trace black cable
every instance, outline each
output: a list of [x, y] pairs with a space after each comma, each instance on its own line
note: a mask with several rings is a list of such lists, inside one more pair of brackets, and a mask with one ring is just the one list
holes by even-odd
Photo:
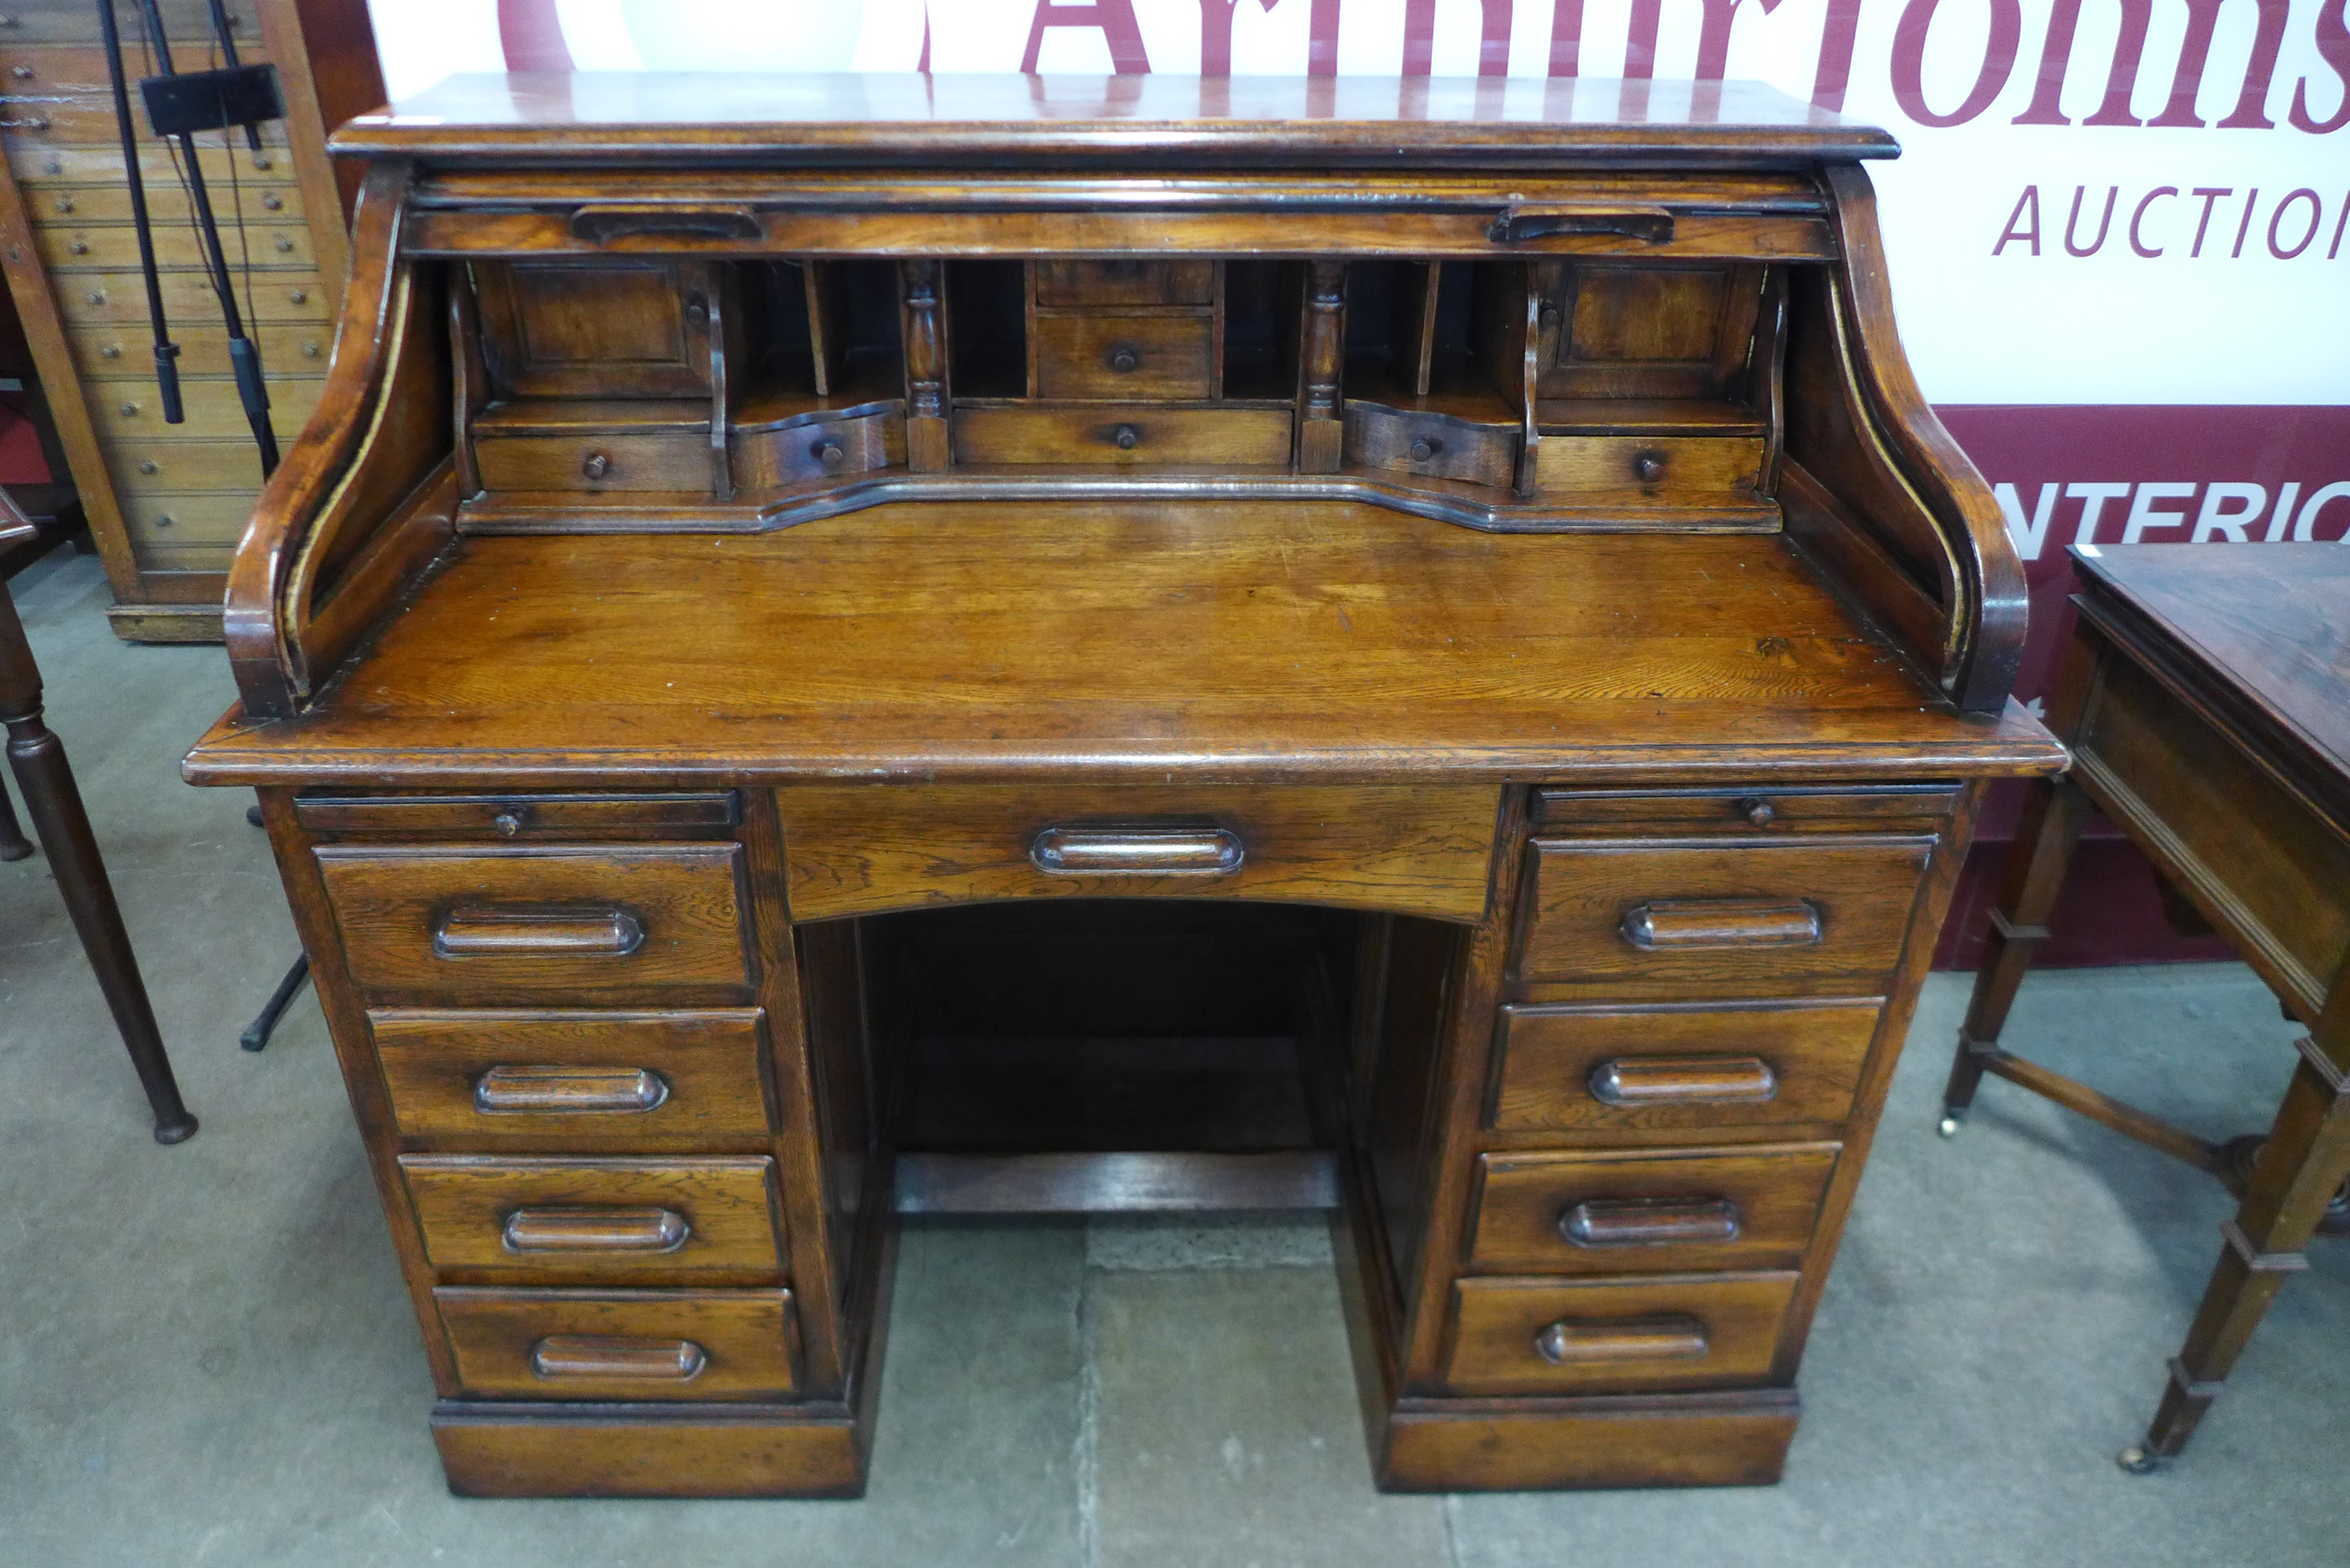
[[120, 50], [120, 39], [112, 0], [96, 0], [103, 45], [107, 55], [120, 141], [126, 163], [126, 177], [149, 306], [158, 381], [166, 423], [178, 424], [185, 421], [176, 363], [180, 347], [171, 341], [143, 184]]

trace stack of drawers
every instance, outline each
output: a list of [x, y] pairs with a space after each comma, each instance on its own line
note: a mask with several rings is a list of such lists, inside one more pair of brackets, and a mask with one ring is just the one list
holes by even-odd
[[1153, 464], [1259, 467], [1290, 461], [1293, 421], [1287, 400], [1257, 399], [1250, 407], [1226, 386], [1224, 263], [1207, 260], [1036, 261], [1027, 265], [1028, 400], [996, 406], [958, 401], [953, 455], [962, 464]]
[[295, 803], [380, 1070], [394, 1228], [446, 1343], [435, 1347], [446, 1393], [461, 1400], [735, 1401], [789, 1397], [801, 1381], [756, 944], [735, 797], [707, 795], [303, 798]]
[[1655, 1393], [1791, 1384], [1804, 1331], [1841, 1223], [1901, 1021], [1886, 1017], [1921, 878], [1959, 795], [1948, 786], [1728, 794], [1538, 792], [1519, 913], [1448, 1334], [1442, 1381], [1456, 1395]]
[[[15, 202], [0, 199], [9, 282], [53, 408], [75, 482], [122, 609], [113, 619], [123, 636], [168, 639], [218, 637], [223, 576], [263, 481], [256, 448], [233, 380], [221, 306], [207, 278], [188, 195], [172, 148], [150, 134], [135, 85], [155, 67], [134, 40], [124, 50], [164, 305], [183, 383], [185, 422], [166, 424], [158, 390], [148, 306], [106, 57], [88, 4], [44, 5], [0, 30], [0, 65], [12, 109], [1, 130]], [[332, 348], [334, 317], [345, 261], [338, 211], [322, 214], [326, 241], [315, 230], [284, 121], [266, 125], [261, 151], [215, 133], [202, 137], [201, 163], [249, 334], [259, 347], [281, 448], [290, 446], [317, 402]], [[219, 64], [199, 6], [166, 6], [181, 71]], [[240, 58], [246, 64], [271, 57], [240, 21]], [[119, 7], [135, 39], [132, 7]]]

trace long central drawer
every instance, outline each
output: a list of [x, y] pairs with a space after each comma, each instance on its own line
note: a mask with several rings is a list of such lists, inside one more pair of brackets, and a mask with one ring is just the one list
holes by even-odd
[[1462, 922], [1481, 919], [1488, 903], [1489, 868], [1500, 796], [1492, 784], [1399, 787], [1092, 786], [818, 787], [778, 790], [787, 855], [790, 909], [795, 920], [824, 919], [953, 902], [1071, 896], [1248, 898], [1384, 910]]

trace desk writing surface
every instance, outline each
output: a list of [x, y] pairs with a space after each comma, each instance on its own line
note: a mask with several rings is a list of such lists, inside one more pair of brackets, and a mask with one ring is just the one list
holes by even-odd
[[2094, 556], [2075, 553], [2077, 569], [2119, 596], [2275, 726], [2314, 754], [2319, 770], [2337, 780], [2350, 778], [2350, 554], [2335, 544], [2267, 544], [2255, 548], [2181, 550], [2162, 545], [2100, 548]]
[[1222, 768], [1329, 778], [1441, 774], [1497, 778], [1618, 765], [1690, 772], [1832, 766], [1871, 772], [1889, 746], [1912, 775], [1924, 764], [2002, 773], [2046, 767], [2056, 753], [2025, 718], [1963, 718], [1927, 703], [1916, 680], [1774, 535], [1624, 536], [1491, 534], [1354, 504], [898, 504], [755, 535], [473, 536], [311, 711], [288, 722], [224, 724], [199, 749], [193, 777], [253, 781], [328, 763], [376, 779], [480, 766], [489, 754], [526, 775], [999, 777], [1207, 778]]

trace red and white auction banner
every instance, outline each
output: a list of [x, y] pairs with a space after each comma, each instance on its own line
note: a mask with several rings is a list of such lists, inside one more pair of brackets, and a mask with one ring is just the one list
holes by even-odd
[[1898, 161], [1875, 165], [1904, 339], [1926, 392], [1995, 487], [2033, 580], [2037, 613], [2022, 693], [2038, 694], [2065, 578], [2063, 546], [2077, 542], [2262, 542], [2350, 536], [2350, 0], [372, 0], [379, 44], [395, 98], [458, 70], [889, 70], [1493, 77], [1502, 113], [1606, 115], [1637, 104], [1641, 78], [1745, 78], [1895, 130], [1906, 146]]

